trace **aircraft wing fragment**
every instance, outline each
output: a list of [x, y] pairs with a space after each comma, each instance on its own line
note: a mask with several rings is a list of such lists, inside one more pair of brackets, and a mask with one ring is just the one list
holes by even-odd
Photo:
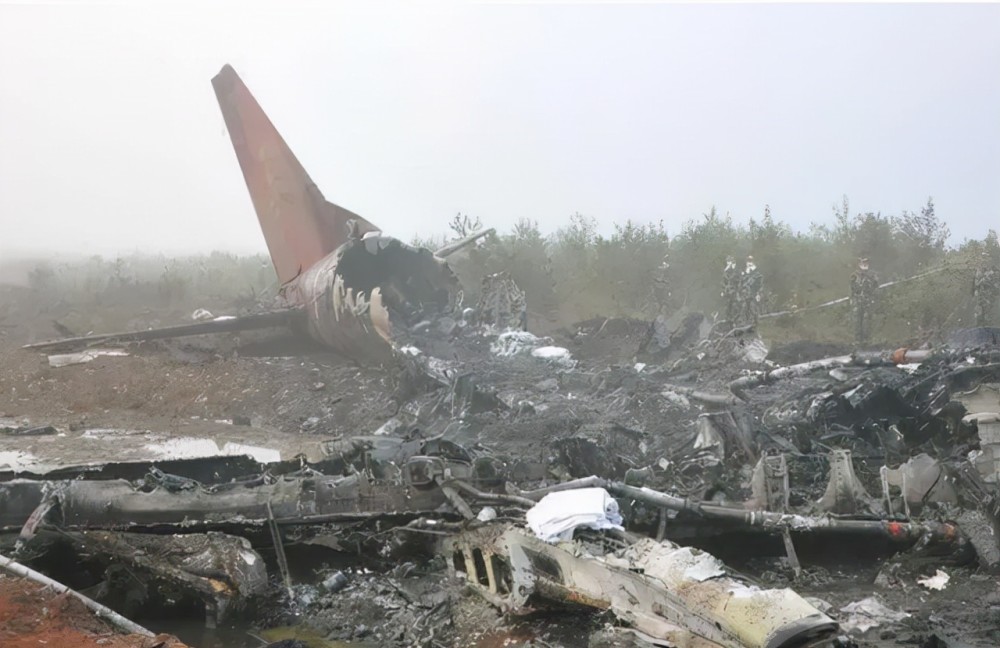
[[166, 339], [204, 334], [233, 332], [287, 326], [291, 324], [301, 313], [296, 309], [283, 309], [261, 313], [241, 316], [221, 317], [206, 321], [189, 324], [135, 331], [99, 334], [50, 340], [25, 345], [23, 348], [46, 352], [50, 351], [82, 349], [97, 344], [112, 342], [124, 343]]

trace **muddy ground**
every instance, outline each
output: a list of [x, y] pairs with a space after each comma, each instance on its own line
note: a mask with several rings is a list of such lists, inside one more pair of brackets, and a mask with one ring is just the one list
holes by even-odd
[[[401, 368], [365, 369], [328, 352], [280, 357], [258, 356], [261, 339], [222, 337], [134, 345], [128, 357], [103, 357], [86, 364], [52, 369], [43, 355], [21, 349], [21, 344], [57, 336], [52, 322], [81, 314], [41, 300], [23, 288], [4, 286], [0, 292], [0, 416], [8, 425], [54, 426], [56, 433], [26, 438], [0, 437], [0, 462], [39, 472], [52, 466], [175, 456], [203, 450], [208, 440], [221, 452], [252, 448], [315, 460], [330, 441], [388, 431], [393, 435], [441, 433], [458, 442], [513, 458], [559, 466], [560, 440], [590, 438], [608, 442], [619, 469], [668, 463], [689, 447], [700, 406], [682, 398], [664, 398], [661, 380], [646, 377], [653, 367], [636, 367], [637, 355], [649, 328], [642, 322], [597, 320], [550, 333], [553, 344], [568, 348], [577, 362], [572, 370], [528, 358], [497, 359], [486, 340], [472, 336], [459, 341], [452, 353], [434, 352], [451, 375], [474, 369], [476, 383], [500, 404], [454, 418], [445, 411], [456, 396], [446, 390], [423, 390]], [[278, 593], [234, 629], [205, 630], [197, 614], [158, 613], [141, 620], [157, 631], [173, 632], [200, 648], [262, 646], [257, 637], [291, 642], [294, 636], [371, 645], [537, 646], [628, 645], [632, 640], [606, 616], [572, 610], [508, 620], [448, 577], [434, 558], [416, 557], [410, 567], [387, 571], [377, 561], [292, 549], [299, 589], [293, 604]], [[765, 585], [789, 586], [830, 606], [832, 615], [844, 619], [843, 606], [874, 596], [906, 617], [853, 635], [861, 646], [1000, 646], [1000, 587], [995, 576], [977, 566], [935, 561], [918, 562], [848, 540], [802, 548], [806, 574], [793, 580], [779, 547], [734, 537], [705, 540], [706, 548]], [[702, 364], [675, 366], [669, 380], [710, 387], [739, 374], [740, 362], [714, 361], [710, 354]], [[792, 362], [827, 356], [839, 349], [770, 343], [772, 357]], [[150, 305], [136, 323], [178, 323], [190, 314], [157, 311]], [[338, 568], [350, 577], [347, 589], [327, 594], [317, 584]], [[937, 592], [916, 583], [941, 568], [949, 575], [949, 585]], [[77, 637], [69, 645], [114, 645]], [[697, 474], [688, 480], [692, 493], [704, 486]]]
[[39, 584], [18, 578], [0, 575], [0, 644], [6, 648], [37, 648], [41, 646], [84, 648], [186, 648], [183, 644], [168, 636], [146, 637], [122, 634], [107, 623], [96, 617], [80, 601], [68, 594], [57, 594]]

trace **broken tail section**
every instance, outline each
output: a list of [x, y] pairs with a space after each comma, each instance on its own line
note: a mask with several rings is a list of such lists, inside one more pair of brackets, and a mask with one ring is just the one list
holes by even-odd
[[375, 226], [359, 216], [326, 200], [232, 67], [227, 65], [211, 80], [214, 88], [279, 280], [285, 285], [345, 242], [347, 238], [347, 221], [356, 218], [361, 233], [376, 230]]

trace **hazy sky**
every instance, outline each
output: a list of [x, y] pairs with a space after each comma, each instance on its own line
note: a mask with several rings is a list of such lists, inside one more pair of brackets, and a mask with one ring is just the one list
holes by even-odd
[[26, 249], [82, 252], [264, 250], [264, 244], [209, 80], [224, 63], [232, 63], [327, 197], [400, 237], [445, 232], [447, 220], [460, 210], [504, 229], [521, 217], [537, 219], [548, 232], [564, 224], [574, 211], [597, 218], [605, 229], [615, 220], [664, 220], [671, 233], [713, 206], [741, 221], [761, 214], [767, 202], [775, 216], [799, 227], [831, 218], [831, 206], [847, 193], [855, 211], [917, 210], [931, 194], [957, 239], [982, 236], [1000, 217], [1000, 5], [761, 5], [294, 2], [266, 3], [0, 3], [0, 255]]

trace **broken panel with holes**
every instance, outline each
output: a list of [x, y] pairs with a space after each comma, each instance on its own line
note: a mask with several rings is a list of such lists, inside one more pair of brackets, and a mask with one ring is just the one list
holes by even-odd
[[774, 648], [819, 645], [832, 639], [839, 629], [836, 622], [789, 589], [761, 589], [732, 574], [715, 557], [695, 549], [618, 532], [578, 531], [575, 540], [549, 544], [537, 538], [529, 530], [510, 524], [494, 523], [466, 531], [446, 541], [444, 550], [456, 574], [463, 575], [473, 589], [506, 612], [523, 613], [551, 603], [572, 604], [609, 611], [655, 645], [739, 648]]

